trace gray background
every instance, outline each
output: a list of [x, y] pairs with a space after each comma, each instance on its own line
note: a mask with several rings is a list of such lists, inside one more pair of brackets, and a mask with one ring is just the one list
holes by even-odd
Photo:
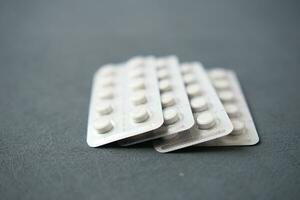
[[[0, 1], [0, 127], [1, 134], [0, 149], [1, 168], [0, 179], [0, 199], [173, 199], [295, 199], [299, 198], [299, 143], [300, 115], [299, 76], [300, 48], [299, 3], [291, 1], [160, 1], [69, 1]], [[154, 151], [149, 143], [129, 148], [123, 148], [113, 145], [97, 149], [88, 147], [85, 141], [89, 99], [92, 76], [98, 67], [109, 62], [119, 62], [139, 54], [149, 54], [160, 55], [177, 54], [182, 61], [201, 60], [207, 68], [218, 66], [234, 69], [238, 74], [253, 114], [260, 135], [261, 143], [255, 147], [219, 148], [191, 148], [168, 154], [160, 154]]]

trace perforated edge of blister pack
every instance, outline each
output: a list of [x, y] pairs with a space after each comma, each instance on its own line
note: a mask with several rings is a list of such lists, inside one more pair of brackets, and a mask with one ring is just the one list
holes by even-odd
[[186, 84], [186, 91], [189, 97], [191, 107], [194, 115], [195, 125], [189, 130], [159, 139], [154, 142], [154, 147], [158, 152], [164, 153], [180, 149], [201, 143], [215, 139], [229, 134], [233, 129], [231, 121], [226, 113], [224, 108], [205, 71], [203, 67], [200, 63], [183, 63], [181, 67], [183, 78]]
[[189, 100], [185, 90], [185, 87], [181, 75], [178, 60], [175, 56], [170, 56], [166, 57], [156, 58], [156, 63], [157, 77], [159, 81], [159, 86], [161, 98], [161, 102], [163, 109], [164, 123], [159, 129], [146, 133], [135, 136], [119, 141], [119, 144], [123, 146], [127, 146], [151, 140], [159, 138], [165, 136], [174, 134], [189, 129], [194, 125], [194, 121], [192, 111], [189, 104]]
[[163, 117], [158, 84], [153, 58], [148, 58], [144, 60], [136, 58], [125, 63], [116, 65], [111, 65], [101, 68], [96, 72], [94, 77], [90, 104], [87, 135], [87, 142], [89, 146], [96, 147], [147, 132], [159, 128], [163, 123]]
[[233, 71], [217, 68], [217, 69], [208, 70], [209, 76], [217, 91], [226, 111], [230, 118], [232, 122], [234, 128], [231, 134], [205, 143], [202, 143], [201, 146], [233, 146], [254, 145], [259, 142], [259, 137], [252, 117], [240, 85], [238, 79], [236, 75]]

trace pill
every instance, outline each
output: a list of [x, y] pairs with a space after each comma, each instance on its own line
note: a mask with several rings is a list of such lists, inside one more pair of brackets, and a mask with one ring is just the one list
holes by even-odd
[[200, 112], [205, 110], [209, 107], [208, 106], [206, 99], [203, 97], [196, 97], [192, 98], [190, 102], [192, 110], [194, 111], [192, 112]]
[[179, 116], [177, 111], [176, 110], [171, 108], [168, 108], [163, 111], [164, 123], [167, 125], [173, 124], [179, 120]]
[[106, 77], [107, 76], [111, 76], [115, 74], [116, 72], [116, 68], [111, 66], [107, 66], [109, 67], [104, 67], [102, 70], [101, 68], [100, 75]]
[[245, 129], [245, 125], [244, 122], [243, 122], [239, 120], [233, 120], [231, 121], [233, 125], [233, 131], [230, 133], [233, 135], [239, 135], [243, 133]]
[[224, 106], [225, 110], [229, 117], [237, 117], [239, 114], [239, 110], [238, 106], [232, 103], [228, 103], [224, 104]]
[[113, 129], [113, 124], [111, 120], [105, 119], [99, 119], [95, 121], [94, 126], [94, 127], [98, 132], [99, 133], [101, 134], [106, 133]]
[[172, 85], [170, 81], [171, 80], [166, 80], [168, 79], [165, 80], [161, 80], [159, 83], [159, 88], [161, 92], [163, 92], [168, 91], [172, 89]]
[[166, 92], [168, 93], [163, 93], [161, 96], [161, 101], [163, 108], [171, 106], [175, 104], [175, 102], [174, 95], [170, 92]]
[[136, 109], [132, 111], [131, 116], [134, 122], [140, 123], [146, 121], [149, 117], [149, 112], [144, 108], [136, 108]]
[[161, 80], [169, 77], [169, 73], [167, 69], [162, 69], [157, 71], [157, 76], [159, 80]]
[[129, 76], [130, 78], [134, 78], [143, 77], [144, 75], [144, 70], [142, 69], [133, 69], [135, 70], [130, 70], [129, 72]]
[[224, 79], [226, 80], [220, 79], [222, 80], [217, 80], [213, 81], [213, 83], [216, 89], [221, 90], [230, 88], [230, 84], [228, 80]]
[[196, 79], [194, 74], [188, 73], [189, 74], [185, 74], [183, 77], [183, 79], [184, 83], [188, 85], [189, 84], [196, 82]]
[[186, 91], [188, 95], [188, 96], [193, 97], [197, 96], [201, 94], [201, 89], [199, 85], [200, 84], [191, 84], [186, 87]]
[[222, 102], [229, 102], [234, 101], [234, 95], [232, 91], [228, 90], [223, 90], [225, 91], [220, 91], [218, 94], [219, 97]]
[[160, 70], [168, 68], [167, 67], [167, 62], [165, 60], [161, 59], [162, 60], [157, 60], [156, 64], [156, 68]]
[[104, 77], [106, 78], [101, 78], [100, 81], [99, 80], [101, 86], [103, 87], [114, 86], [114, 79], [113, 81], [112, 77]]
[[144, 89], [145, 87], [144, 79], [140, 78], [136, 79], [133, 79], [131, 82], [130, 87], [134, 90]]
[[131, 98], [132, 103], [135, 105], [145, 104], [147, 101], [146, 95], [144, 91], [141, 91], [133, 93], [133, 96]]
[[226, 71], [222, 69], [216, 69], [210, 72], [209, 73], [209, 77], [216, 80], [217, 79], [223, 79], [227, 77]]
[[215, 119], [211, 112], [207, 111], [204, 112], [199, 114], [196, 119], [196, 122], [199, 129], [208, 129], [212, 128], [215, 124]]
[[184, 74], [192, 72], [192, 66], [188, 64], [182, 64], [181, 67], [181, 73]]
[[145, 64], [145, 60], [141, 57], [138, 57], [134, 58], [128, 61], [128, 63], [127, 63], [130, 69], [135, 69], [141, 67], [143, 67]]
[[142, 70], [144, 65], [129, 65], [128, 69], [129, 67], [129, 71], [140, 70]]
[[112, 90], [108, 89], [104, 89], [106, 90], [101, 90], [99, 94], [99, 97], [102, 99], [109, 99], [113, 98], [113, 94]]
[[110, 103], [102, 102], [100, 104], [96, 106], [96, 109], [99, 114], [104, 115], [110, 114], [113, 110], [113, 109]]

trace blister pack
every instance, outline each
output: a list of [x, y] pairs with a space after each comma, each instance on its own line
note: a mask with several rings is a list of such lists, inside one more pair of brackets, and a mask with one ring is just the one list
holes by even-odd
[[185, 63], [181, 65], [181, 69], [184, 81], [186, 85], [186, 91], [189, 97], [191, 107], [193, 112], [195, 124], [192, 128], [186, 131], [169, 136], [165, 137], [159, 139], [154, 142], [154, 146], [156, 150], [162, 153], [168, 152], [176, 150], [201, 143], [215, 139], [229, 134], [233, 129], [232, 124], [228, 116], [225, 111], [223, 106], [218, 97], [203, 67], [200, 63]]
[[119, 145], [126, 146], [146, 141], [151, 140], [181, 132], [190, 128], [194, 125], [194, 121], [192, 112], [189, 103], [188, 97], [186, 93], [184, 84], [182, 79], [178, 62], [177, 58], [173, 56], [167, 56], [169, 57], [156, 58], [156, 64], [157, 78], [159, 82], [159, 87], [162, 107], [163, 107], [164, 124], [158, 129], [153, 131], [135, 136], [119, 141]]
[[201, 144], [201, 146], [223, 146], [246, 145], [253, 145], [258, 143], [259, 139], [257, 131], [247, 104], [238, 80], [236, 74], [232, 71], [218, 68], [218, 69], [209, 70], [209, 76], [224, 106], [225, 110], [230, 118], [232, 122], [233, 126], [233, 131], [229, 135]]
[[89, 146], [96, 147], [126, 138], [144, 133], [159, 128], [163, 123], [163, 117], [156, 71], [153, 58], [150, 57], [146, 59], [135, 58], [123, 64], [113, 65], [108, 65], [101, 68], [97, 71], [94, 77], [90, 104], [87, 135], [87, 142]]

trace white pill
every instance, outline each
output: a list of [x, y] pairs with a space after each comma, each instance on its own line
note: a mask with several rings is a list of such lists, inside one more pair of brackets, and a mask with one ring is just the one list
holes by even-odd
[[181, 73], [184, 74], [192, 72], [192, 66], [188, 64], [182, 64], [181, 67]]
[[144, 70], [142, 69], [133, 69], [135, 70], [130, 70], [129, 72], [129, 76], [130, 78], [134, 78], [143, 77], [144, 75]]
[[137, 58], [134, 58], [128, 61], [128, 65], [130, 69], [135, 69], [141, 67], [143, 67], [145, 65], [145, 61], [144, 58], [140, 57], [135, 57]]
[[94, 127], [98, 132], [99, 133], [101, 134], [106, 133], [113, 129], [113, 124], [111, 120], [105, 119], [99, 119], [95, 121], [94, 126]]
[[163, 93], [161, 96], [161, 101], [163, 108], [171, 106], [175, 104], [175, 102], [174, 95], [170, 92], [166, 92], [168, 93]]
[[136, 109], [132, 111], [131, 116], [134, 122], [139, 123], [146, 121], [149, 117], [149, 112], [144, 108], [136, 108]]
[[172, 85], [170, 81], [171, 80], [164, 79], [166, 80], [161, 80], [159, 83], [159, 88], [161, 92], [163, 92], [168, 91], [172, 89]]
[[228, 90], [223, 90], [225, 91], [220, 91], [218, 94], [219, 97], [222, 102], [229, 102], [234, 101], [234, 93], [232, 91]]
[[116, 68], [111, 66], [107, 66], [109, 67], [104, 67], [102, 70], [101, 68], [100, 75], [106, 77], [107, 76], [111, 76], [115, 74], [116, 72]]
[[100, 104], [96, 106], [96, 109], [99, 114], [104, 115], [110, 114], [113, 110], [113, 109], [110, 103], [105, 102], [101, 102]]
[[206, 99], [203, 97], [196, 97], [192, 98], [190, 102], [192, 110], [194, 111], [192, 112], [200, 112], [205, 110], [209, 107], [208, 106]]
[[100, 81], [99, 80], [101, 86], [104, 87], [114, 86], [114, 81], [112, 77], [103, 77], [105, 78], [101, 78]]
[[225, 110], [229, 117], [238, 117], [239, 115], [239, 109], [237, 105], [231, 103], [228, 103], [224, 104], [224, 106]]
[[134, 90], [144, 89], [145, 87], [144, 79], [143, 78], [139, 78], [137, 79], [133, 79], [131, 82], [130, 87]]
[[201, 94], [201, 88], [199, 84], [191, 84], [187, 86], [186, 89], [186, 93], [187, 91], [188, 96], [193, 97], [197, 96]]
[[145, 104], [147, 101], [146, 95], [144, 91], [141, 91], [133, 93], [133, 96], [131, 98], [132, 103], [135, 105]]
[[197, 125], [199, 129], [208, 129], [212, 128], [215, 124], [216, 122], [214, 117], [212, 113], [208, 111], [201, 113], [197, 116], [196, 121]]
[[209, 77], [216, 80], [217, 79], [223, 79], [227, 77], [226, 71], [222, 69], [216, 69], [209, 72]]
[[164, 110], [163, 113], [164, 119], [164, 123], [167, 125], [173, 124], [179, 120], [179, 116], [177, 111], [176, 110], [171, 108], [168, 108]]
[[109, 99], [113, 98], [113, 94], [112, 90], [108, 89], [104, 89], [100, 91], [99, 96], [101, 99]]
[[160, 70], [168, 68], [167, 67], [167, 62], [165, 60], [161, 59], [159, 60], [157, 60], [156, 64], [156, 68]]
[[239, 135], [243, 133], [245, 129], [245, 126], [244, 122], [243, 122], [239, 120], [232, 120], [233, 127], [233, 131], [230, 133], [233, 135]]
[[217, 80], [213, 81], [214, 87], [219, 90], [227, 89], [230, 88], [230, 84], [228, 80], [224, 79], [220, 79], [222, 80]]
[[143, 65], [129, 65], [129, 67], [128, 67], [130, 72], [136, 70], [143, 70], [144, 66], [143, 68]]
[[196, 79], [194, 74], [188, 73], [189, 74], [185, 74], [183, 77], [183, 79], [184, 83], [188, 85], [189, 84], [196, 82]]
[[169, 73], [167, 69], [162, 69], [157, 71], [157, 76], [159, 80], [165, 79], [169, 77]]

